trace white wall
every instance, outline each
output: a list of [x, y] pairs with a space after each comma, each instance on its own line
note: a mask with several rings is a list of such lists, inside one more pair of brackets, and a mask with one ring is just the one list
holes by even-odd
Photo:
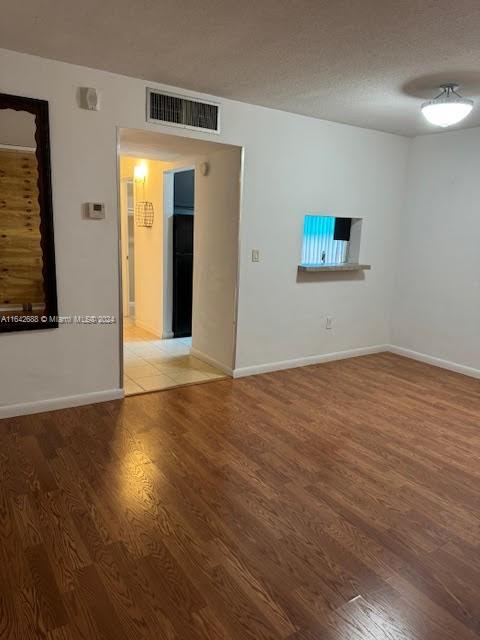
[[[234, 368], [235, 324], [235, 311], [238, 264], [238, 243], [241, 165], [241, 149], [235, 149], [218, 152], [199, 159], [195, 173], [195, 199], [192, 343], [192, 348], [229, 372]], [[198, 167], [202, 161], [208, 163], [208, 174], [204, 177]]]
[[[244, 367], [390, 342], [390, 298], [394, 276], [391, 256], [401, 209], [408, 144], [405, 138], [220, 99], [222, 106], [222, 133], [214, 140], [245, 147], [244, 182], [241, 235], [239, 316], [236, 367]], [[118, 314], [118, 255], [116, 130], [118, 126], [183, 134], [180, 130], [145, 123], [145, 85], [160, 85], [0, 49], [0, 85], [3, 92], [46, 99], [50, 102], [53, 197], [59, 304], [59, 314]], [[0, 335], [0, 357], [3, 365], [0, 375], [0, 404], [7, 405], [119, 388], [118, 326], [65, 325], [56, 330]], [[303, 215], [310, 211], [365, 218], [360, 260], [373, 263], [364, 280], [328, 277], [322, 281], [297, 283], [297, 266], [300, 256]], [[102, 110], [96, 113], [77, 108], [77, 88], [84, 86], [96, 87], [101, 93]], [[106, 202], [107, 219], [99, 221], [82, 219], [82, 202], [95, 201]], [[334, 315], [334, 330], [324, 331], [324, 315]], [[251, 248], [260, 249], [261, 263], [250, 263]], [[184, 135], [212, 140], [212, 135], [183, 131]]]
[[[245, 151], [245, 187], [241, 237], [242, 245], [239, 312], [236, 366], [240, 368], [382, 344], [390, 341], [390, 313], [395, 265], [391, 255], [395, 253], [397, 232], [403, 201], [408, 143], [406, 139], [351, 127], [293, 117], [278, 112], [261, 110], [255, 117], [256, 140]], [[363, 218], [360, 261], [372, 264], [372, 270], [356, 277], [350, 274], [307, 275], [297, 280], [297, 264], [300, 260], [304, 213], [326, 213], [331, 215]], [[262, 254], [260, 263], [250, 263], [251, 248], [258, 248]], [[325, 330], [326, 315], [334, 316], [333, 330]]]
[[475, 128], [420, 137], [412, 140], [409, 160], [406, 207], [400, 232], [398, 262], [398, 283], [393, 316], [393, 343], [403, 348], [480, 370], [480, 182], [479, 178], [480, 158], [480, 128]]

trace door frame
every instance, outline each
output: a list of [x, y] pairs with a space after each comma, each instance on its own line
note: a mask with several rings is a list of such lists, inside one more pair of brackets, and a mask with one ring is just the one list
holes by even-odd
[[[119, 375], [119, 389], [124, 390], [124, 368], [123, 309], [122, 248], [122, 230], [120, 204], [121, 192], [121, 152], [120, 139], [121, 129], [130, 128], [117, 126], [115, 150], [116, 158], [116, 174], [115, 178], [116, 190], [115, 202], [116, 206], [117, 248], [118, 300], [118, 315], [117, 319], [118, 333], [117, 337], [118, 341]], [[237, 357], [238, 322], [240, 278], [240, 270], [242, 255], [241, 226], [244, 213], [245, 156], [245, 147], [241, 145], [236, 145], [240, 150], [240, 175], [238, 231], [237, 242], [237, 267], [234, 306], [234, 321], [232, 367], [232, 373], [234, 373]], [[180, 137], [188, 137], [193, 140], [202, 140], [193, 136], [176, 136]], [[218, 142], [219, 146], [224, 144], [228, 146], [228, 142]], [[139, 129], [144, 132], [149, 129]], [[165, 135], [173, 135], [166, 132]]]
[[[133, 177], [126, 177], [121, 179], [120, 206], [120, 222], [122, 234], [121, 251], [122, 281], [123, 284], [121, 301], [122, 303], [122, 317], [130, 316], [130, 282], [129, 273], [130, 265], [129, 244], [130, 236], [128, 228], [128, 201], [127, 188], [129, 183], [134, 184]], [[125, 216], [122, 215], [122, 211], [126, 212]]]

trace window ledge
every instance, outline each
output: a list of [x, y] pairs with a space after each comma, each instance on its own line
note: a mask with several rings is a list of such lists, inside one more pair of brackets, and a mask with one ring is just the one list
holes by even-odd
[[337, 264], [333, 263], [327, 263], [323, 264], [298, 264], [298, 271], [305, 272], [314, 272], [337, 271], [349, 271], [370, 270], [372, 266], [367, 264], [351, 263], [343, 263]]

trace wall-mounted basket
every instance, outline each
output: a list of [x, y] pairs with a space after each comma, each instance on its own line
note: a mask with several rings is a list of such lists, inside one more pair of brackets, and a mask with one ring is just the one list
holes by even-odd
[[154, 212], [153, 203], [149, 201], [137, 201], [135, 204], [135, 222], [137, 226], [142, 227], [152, 227], [154, 220]]

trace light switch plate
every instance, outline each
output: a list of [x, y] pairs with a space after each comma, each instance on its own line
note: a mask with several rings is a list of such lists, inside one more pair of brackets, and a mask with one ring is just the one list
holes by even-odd
[[260, 253], [258, 249], [253, 249], [252, 252], [252, 256], [251, 258], [252, 262], [259, 262], [260, 260]]

